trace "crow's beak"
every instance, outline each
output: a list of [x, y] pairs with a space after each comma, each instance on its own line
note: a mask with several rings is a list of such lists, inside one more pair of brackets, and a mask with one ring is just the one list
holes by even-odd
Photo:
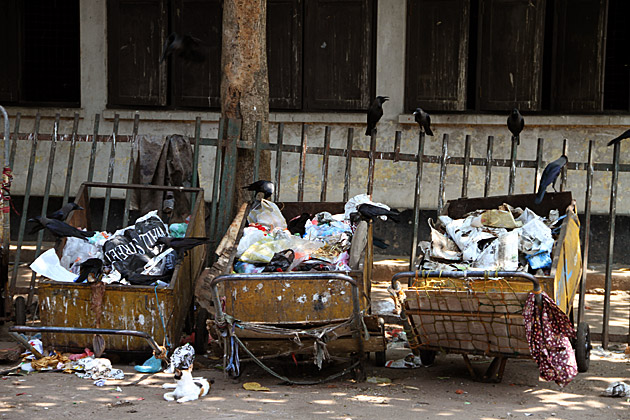
[[418, 111], [414, 111], [413, 114], [413, 115], [417, 115], [418, 113]]

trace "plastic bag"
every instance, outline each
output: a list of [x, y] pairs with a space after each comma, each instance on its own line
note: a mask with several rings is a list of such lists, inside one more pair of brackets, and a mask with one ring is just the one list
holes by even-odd
[[[353, 197], [346, 202], [344, 206], [344, 219], [349, 220], [351, 214], [358, 211], [357, 207], [362, 204], [367, 203], [384, 208], [390, 211], [390, 207], [382, 203], [378, 203], [371, 201], [369, 195], [365, 194], [360, 194]], [[383, 220], [387, 220], [387, 216], [378, 216]]]
[[267, 263], [271, 261], [275, 253], [288, 249], [292, 249], [295, 253], [295, 259], [301, 258], [303, 254], [310, 254], [324, 245], [324, 243], [317, 241], [311, 241], [300, 238], [297, 236], [292, 236], [288, 231], [274, 230], [271, 234], [266, 236], [262, 239], [248, 248], [241, 256], [240, 260], [245, 262], [254, 263]]
[[63, 255], [60, 261], [62, 266], [75, 274], [79, 274], [79, 265], [88, 259], [93, 258], [103, 259], [103, 253], [101, 247], [90, 243], [78, 238], [72, 237], [68, 237], [63, 250]]
[[[136, 220], [135, 224], [124, 229], [118, 231], [107, 241], [103, 245], [103, 252], [105, 257], [105, 261], [109, 263], [120, 262], [124, 262], [133, 255], [146, 255], [148, 260], [158, 253], [153, 249], [158, 238], [168, 235], [168, 228], [157, 215], [157, 211], [153, 211], [148, 213], [144, 216]], [[136, 270], [127, 269], [127, 271], [133, 272]]]
[[243, 253], [251, 246], [264, 238], [267, 234], [267, 233], [255, 227], [245, 227], [243, 231], [243, 235], [238, 245], [236, 254], [236, 258], [240, 258]]
[[174, 223], [169, 226], [169, 236], [172, 237], [177, 238], [181, 238], [185, 237], [186, 232], [188, 225], [187, 223]]
[[286, 229], [287, 225], [286, 221], [280, 210], [276, 204], [268, 200], [262, 199], [259, 206], [252, 209], [247, 218], [248, 223], [257, 223], [268, 227], [272, 229], [277, 228]]

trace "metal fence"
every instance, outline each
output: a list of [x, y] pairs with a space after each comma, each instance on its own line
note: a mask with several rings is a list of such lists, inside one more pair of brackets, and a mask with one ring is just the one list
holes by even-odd
[[[552, 159], [544, 159], [544, 138], [538, 138], [535, 160], [517, 160], [518, 138], [512, 138], [510, 158], [505, 159], [494, 158], [494, 136], [487, 136], [486, 157], [471, 157], [472, 135], [464, 136], [464, 156], [449, 156], [449, 134], [443, 134], [441, 152], [438, 156], [425, 154], [425, 138], [423, 133], [418, 134], [417, 153], [400, 153], [402, 131], [395, 132], [392, 152], [376, 151], [376, 135], [371, 136], [369, 150], [354, 148], [355, 135], [353, 127], [347, 128], [345, 148], [331, 148], [331, 126], [324, 127], [323, 146], [309, 146], [309, 124], [301, 124], [300, 145], [285, 144], [284, 123], [277, 124], [275, 144], [260, 142], [261, 131], [259, 122], [257, 129], [257, 139], [253, 143], [240, 140], [241, 128], [239, 120], [220, 120], [217, 138], [201, 138], [201, 117], [196, 117], [194, 136], [191, 140], [194, 150], [192, 187], [198, 186], [199, 155], [201, 147], [215, 147], [215, 164], [213, 172], [209, 229], [213, 249], [228, 227], [234, 194], [233, 187], [239, 148], [255, 150], [254, 179], [258, 178], [261, 151], [266, 150], [275, 158], [275, 167], [272, 171], [276, 187], [274, 199], [278, 198], [283, 188], [283, 153], [296, 154], [300, 157], [296, 196], [297, 201], [304, 201], [305, 176], [309, 170], [306, 164], [307, 155], [321, 156], [321, 174], [320, 201], [326, 201], [328, 196], [329, 164], [330, 156], [345, 159], [343, 201], [349, 200], [350, 187], [357, 178], [352, 166], [355, 159], [367, 160], [366, 193], [373, 194], [375, 182], [385, 182], [374, 177], [376, 160], [415, 163], [415, 180], [413, 218], [413, 239], [409, 253], [411, 270], [415, 261], [421, 198], [424, 190], [423, 169], [425, 164], [439, 164], [439, 177], [437, 211], [441, 210], [445, 204], [445, 184], [448, 168], [454, 165], [461, 168], [461, 197], [468, 197], [470, 169], [474, 166], [485, 167], [484, 196], [488, 196], [494, 168], [509, 168], [508, 194], [514, 194], [517, 169], [528, 168], [536, 170], [531, 186], [534, 193], [545, 164]], [[71, 195], [70, 187], [74, 174], [75, 146], [78, 141], [91, 142], [92, 148], [86, 181], [93, 181], [97, 144], [102, 141], [111, 144], [106, 182], [112, 182], [116, 168], [117, 142], [130, 142], [135, 145], [141, 116], [136, 112], [131, 135], [119, 135], [119, 115], [115, 114], [112, 133], [100, 134], [100, 115], [95, 115], [92, 134], [78, 134], [79, 116], [75, 113], [72, 131], [65, 134], [59, 133], [60, 115], [56, 115], [52, 133], [48, 136], [40, 133], [40, 114], [36, 115], [33, 130], [27, 134], [20, 132], [20, 113], [14, 119], [9, 165], [13, 167], [18, 141], [30, 141], [30, 157], [13, 267], [17, 268], [20, 263], [28, 208], [37, 157], [37, 143], [45, 139], [49, 141], [48, 168], [43, 197], [42, 216], [47, 213], [56, 148], [59, 141], [70, 142], [63, 195], [63, 204], [67, 203]], [[586, 271], [588, 259], [592, 188], [595, 171], [611, 172], [610, 206], [603, 318], [601, 339], [605, 348], [610, 340], [626, 342], [630, 335], [611, 336], [609, 332], [611, 279], [615, 229], [616, 199], [620, 172], [630, 172], [630, 164], [619, 164], [619, 143], [614, 146], [613, 163], [595, 163], [593, 159], [594, 141], [590, 140], [587, 162], [571, 162], [564, 168], [560, 180], [560, 192], [565, 189], [568, 171], [581, 171], [586, 180], [586, 191], [584, 197], [584, 218], [583, 265], [584, 269], [578, 317], [578, 321], [583, 320]], [[17, 269], [13, 269], [10, 274], [8, 300], [15, 293], [28, 293], [30, 302], [34, 292], [35, 274], [27, 291], [16, 287]], [[111, 201], [111, 190], [107, 189], [105, 196], [102, 227], [106, 228]], [[129, 218], [130, 194], [126, 194], [122, 224], [127, 227]], [[37, 236], [36, 255], [42, 252], [43, 231]], [[133, 162], [130, 158], [126, 179], [131, 180]], [[566, 138], [563, 144], [563, 153], [569, 152]]]

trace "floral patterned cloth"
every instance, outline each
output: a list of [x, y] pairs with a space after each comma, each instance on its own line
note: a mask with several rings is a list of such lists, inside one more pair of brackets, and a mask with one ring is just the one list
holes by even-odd
[[536, 305], [534, 293], [530, 293], [525, 305], [523, 312], [526, 334], [531, 354], [538, 364], [541, 378], [548, 381], [552, 380], [562, 387], [569, 383], [577, 374], [577, 365], [574, 352], [569, 338], [576, 338], [576, 333], [568, 317], [560, 309], [548, 295], [543, 292], [541, 296], [542, 302], [541, 308]]

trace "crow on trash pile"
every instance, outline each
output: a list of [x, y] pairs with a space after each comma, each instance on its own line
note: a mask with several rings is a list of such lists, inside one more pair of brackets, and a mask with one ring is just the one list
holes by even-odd
[[182, 258], [187, 251], [197, 246], [202, 245], [208, 242], [210, 238], [200, 237], [174, 238], [167, 237], [160, 237], [156, 242], [156, 244], [164, 245], [168, 248], [173, 248], [177, 255], [178, 260]]
[[251, 184], [241, 188], [246, 189], [250, 191], [254, 191], [256, 194], [260, 193], [264, 193], [264, 198], [266, 199], [270, 198], [273, 194], [275, 189], [274, 184], [270, 181], [263, 180], [259, 180]]
[[372, 134], [372, 130], [375, 130], [376, 125], [382, 116], [383, 112], [382, 105], [390, 99], [386, 96], [377, 96], [367, 111], [367, 128], [365, 134], [366, 136], [370, 136]]
[[548, 164], [545, 168], [541, 177], [535, 201], [536, 205], [541, 203], [548, 185], [551, 183], [555, 191], [555, 182], [563, 167], [567, 164], [568, 160], [567, 156], [563, 155], [561, 157], [554, 161]]
[[430, 136], [434, 135], [430, 127], [431, 120], [429, 114], [420, 108], [416, 108], [413, 114], [416, 122], [418, 123], [420, 127], [423, 132]]
[[103, 261], [98, 258], [90, 258], [80, 264], [80, 273], [78, 278], [73, 282], [77, 283], [81, 283], [87, 279], [91, 273], [96, 281], [98, 280], [100, 275], [103, 271]]
[[[47, 216], [49, 219], [53, 219], [61, 221], [65, 221], [71, 212], [75, 210], [85, 210], [75, 203], [67, 203], [61, 208], [52, 213]], [[31, 235], [45, 228], [39, 223], [34, 226], [30, 232]], [[30, 223], [34, 221], [34, 219], [29, 219]]]
[[[74, 237], [86, 240], [95, 235], [95, 231], [82, 231], [62, 221], [45, 217], [38, 216], [27, 221], [38, 223], [41, 228], [46, 228], [58, 239], [65, 237]], [[33, 228], [32, 233], [37, 232]]]
[[355, 213], [351, 214], [351, 219], [355, 219], [359, 218], [368, 221], [372, 221], [376, 218], [380, 216], [386, 216], [398, 224], [399, 220], [400, 213], [394, 210], [387, 210], [386, 208], [374, 205], [368, 203], [364, 203], [357, 206], [358, 215]]

